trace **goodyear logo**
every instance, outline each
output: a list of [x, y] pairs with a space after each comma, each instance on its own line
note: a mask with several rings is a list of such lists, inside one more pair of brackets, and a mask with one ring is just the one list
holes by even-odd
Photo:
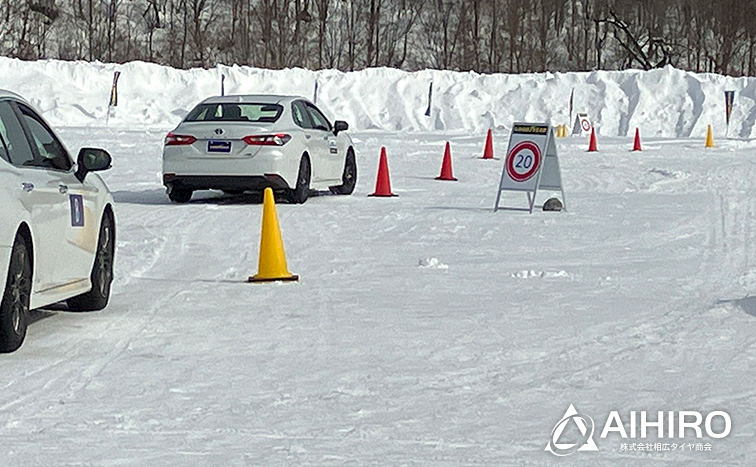
[[538, 134], [543, 135], [547, 134], [549, 126], [524, 125], [516, 125], [513, 130], [513, 133], [524, 134]]

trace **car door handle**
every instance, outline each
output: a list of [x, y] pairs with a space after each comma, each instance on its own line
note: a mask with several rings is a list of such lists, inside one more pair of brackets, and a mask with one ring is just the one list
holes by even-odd
[[59, 186], [59, 192], [62, 194], [67, 194], [68, 192], [68, 186], [62, 184], [60, 185]]
[[305, 135], [306, 139], [311, 139], [311, 135]]
[[22, 185], [22, 190], [26, 192], [30, 192], [33, 191], [34, 187], [34, 186], [32, 183], [24, 182], [20, 185]]

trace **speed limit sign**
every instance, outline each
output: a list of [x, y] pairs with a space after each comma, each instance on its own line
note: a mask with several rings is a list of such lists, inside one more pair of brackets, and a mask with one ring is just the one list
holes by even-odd
[[[566, 211], [566, 206], [553, 129], [547, 123], [515, 123], [510, 137], [509, 146], [502, 173], [494, 211], [500, 209], [526, 211], [532, 212], [538, 189], [557, 190], [561, 192], [562, 202]], [[500, 207], [501, 196], [504, 191], [513, 192], [526, 192], [528, 200], [528, 208]]]
[[521, 182], [527, 181], [535, 175], [540, 168], [542, 158], [540, 149], [535, 142], [526, 140], [519, 143], [508, 152], [505, 166], [509, 177], [516, 181]]
[[587, 113], [578, 113], [574, 122], [572, 134], [575, 135], [586, 136], [590, 135], [592, 128], [592, 123]]

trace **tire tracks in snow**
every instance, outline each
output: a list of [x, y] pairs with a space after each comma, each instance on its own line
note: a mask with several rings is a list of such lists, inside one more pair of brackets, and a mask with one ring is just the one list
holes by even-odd
[[[603, 384], [605, 375], [614, 368], [626, 364], [639, 365], [648, 359], [664, 362], [665, 369], [692, 358], [698, 361], [704, 358], [704, 353], [685, 354], [686, 343], [700, 341], [710, 347], [716, 344], [716, 333], [727, 332], [738, 323], [734, 321], [722, 321], [709, 313], [713, 303], [739, 291], [738, 282], [756, 263], [756, 200], [747, 194], [754, 191], [754, 164], [747, 161], [731, 159], [728, 163], [719, 163], [704, 185], [695, 188], [709, 194], [709, 202], [701, 208], [707, 211], [686, 219], [689, 225], [682, 225], [662, 233], [674, 236], [689, 232], [703, 232], [704, 236], [699, 248], [701, 261], [693, 274], [679, 276], [687, 281], [679, 285], [683, 294], [644, 312], [645, 318], [654, 317], [652, 321], [630, 322], [619, 327], [603, 329], [609, 332], [600, 337], [602, 331], [587, 331], [583, 336], [573, 337], [555, 345], [544, 354], [513, 361], [518, 380], [528, 381], [529, 386], [547, 391], [561, 391]], [[733, 348], [715, 348], [717, 361], [734, 361], [754, 343], [748, 340], [741, 345], [736, 343]], [[664, 249], [663, 236], [651, 237], [652, 245]], [[692, 388], [683, 388], [682, 391], [690, 397], [700, 398]], [[618, 237], [614, 243], [621, 243], [624, 237]], [[597, 360], [596, 355], [605, 356]], [[694, 258], [695, 252], [689, 254]]]

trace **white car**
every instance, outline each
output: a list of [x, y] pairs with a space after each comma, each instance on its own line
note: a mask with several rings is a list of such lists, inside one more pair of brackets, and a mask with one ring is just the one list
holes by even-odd
[[0, 310], [0, 352], [12, 352], [22, 345], [29, 322], [29, 311], [65, 300], [70, 310], [83, 311], [103, 309], [108, 303], [113, 275], [115, 228], [112, 197], [107, 187], [98, 175], [89, 172], [108, 169], [111, 164], [111, 156], [103, 149], [81, 148], [75, 165], [61, 141], [27, 101], [15, 94], [0, 90], [0, 238], [0, 283], [4, 285]]
[[166, 136], [163, 154], [163, 181], [170, 199], [176, 202], [188, 202], [195, 190], [217, 189], [229, 193], [240, 193], [246, 191], [261, 191], [266, 187], [285, 193], [292, 202], [305, 203], [311, 190], [329, 190], [338, 194], [352, 194], [356, 183], [357, 169], [352, 139], [344, 132], [349, 126], [345, 121], [335, 121], [333, 125], [316, 106], [305, 98], [293, 96], [261, 95], [239, 95], [208, 98], [192, 109], [179, 125]]

